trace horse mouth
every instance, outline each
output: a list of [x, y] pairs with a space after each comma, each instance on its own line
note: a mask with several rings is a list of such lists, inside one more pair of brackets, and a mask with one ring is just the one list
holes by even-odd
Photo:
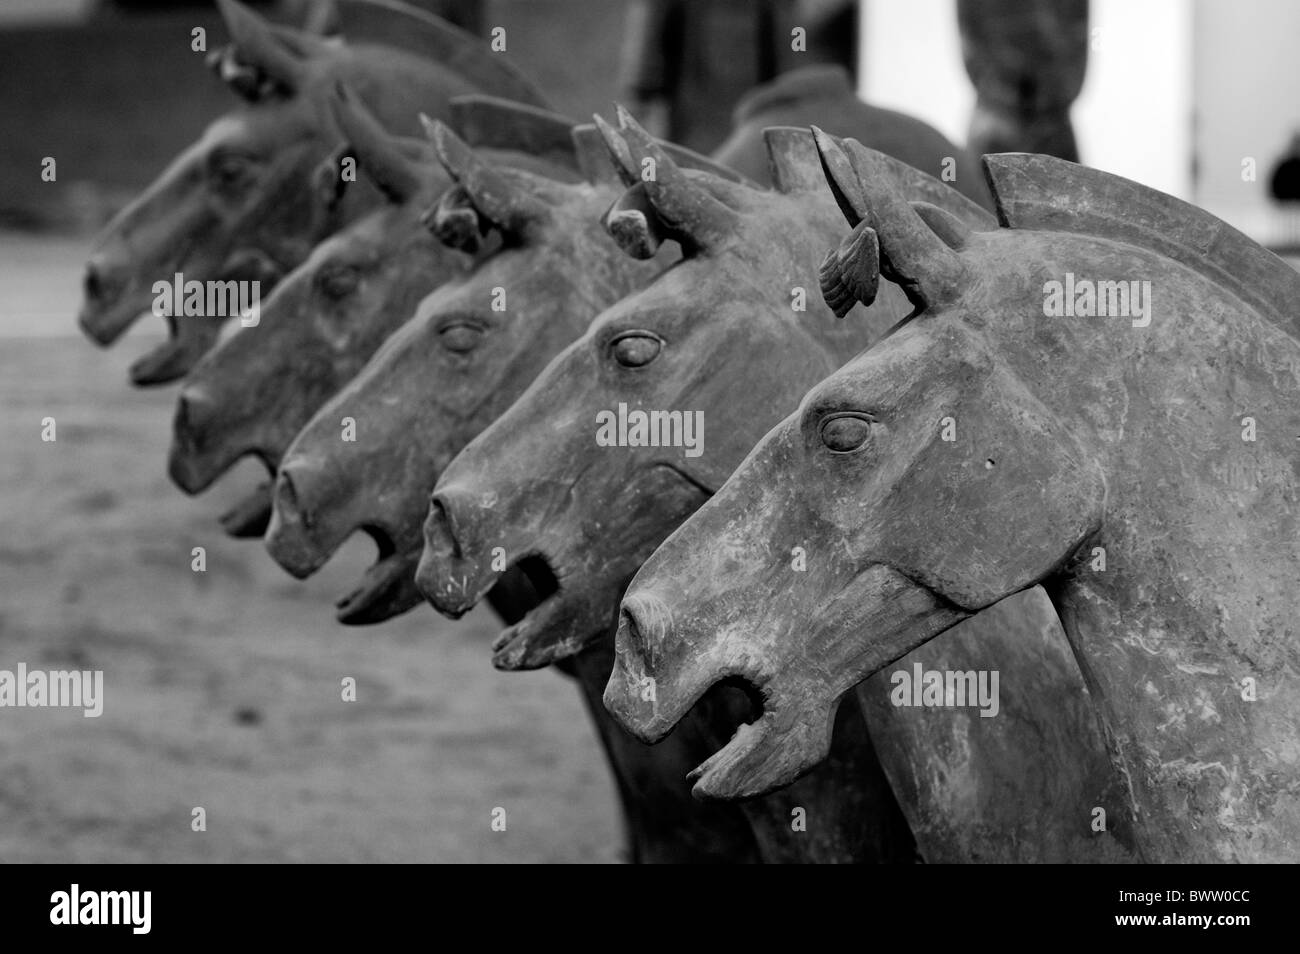
[[265, 534], [270, 522], [272, 511], [272, 497], [273, 485], [270, 479], [262, 481], [251, 491], [220, 515], [219, 522], [226, 534], [236, 539], [260, 539]]
[[571, 618], [571, 602], [552, 561], [543, 553], [533, 552], [516, 561], [502, 577], [514, 571], [532, 591], [525, 599], [533, 605], [524, 605], [517, 600], [511, 605], [502, 606], [500, 600], [494, 601], [498, 609], [507, 620], [516, 617], [512, 623], [497, 636], [492, 645], [494, 668], [507, 671], [521, 671], [541, 668], [574, 654], [589, 641], [565, 623]]
[[693, 783], [692, 794], [702, 800], [729, 800], [759, 794], [750, 783], [737, 780], [737, 767], [751, 760], [753, 753], [766, 744], [770, 733], [764, 723], [744, 723], [738, 727], [731, 741], [722, 749], [688, 773], [687, 780]]
[[167, 339], [139, 358], [130, 366], [129, 375], [133, 384], [137, 386], [151, 386], [164, 384], [177, 379], [189, 370], [184, 364], [187, 357], [184, 353], [183, 344], [180, 339], [176, 316], [164, 316], [167, 328]]
[[420, 550], [398, 550], [391, 536], [382, 528], [375, 525], [361, 528], [375, 542], [378, 552], [375, 562], [366, 570], [358, 584], [350, 591], [335, 602], [336, 619], [344, 625], [366, 625], [381, 622], [403, 612], [417, 604], [421, 599], [414, 582], [415, 568], [420, 558]]
[[191, 323], [183, 329], [179, 326], [176, 316], [164, 316], [168, 334], [167, 339], [133, 363], [129, 370], [130, 380], [138, 387], [156, 386], [172, 382], [186, 375], [217, 340], [223, 324], [228, 319], [198, 318], [186, 319]]
[[732, 685], [745, 691], [753, 708], [753, 716], [739, 725], [729, 741], [688, 774], [694, 796], [702, 800], [736, 800], [762, 796], [790, 783], [822, 761], [830, 751], [835, 705], [830, 707], [829, 714], [819, 706], [801, 706], [780, 694], [771, 683], [757, 683], [742, 677], [731, 677], [713, 685]]
[[735, 733], [689, 773], [695, 797], [707, 800], [732, 800], [760, 796], [790, 782], [817, 763], [829, 751], [832, 720], [824, 717], [815, 686], [787, 682], [745, 652], [723, 666], [664, 654], [664, 641], [675, 637], [668, 617], [657, 609], [663, 601], [643, 593], [625, 596], [620, 612], [614, 667], [603, 697], [605, 707], [623, 728], [647, 746], [663, 740], [696, 704], [725, 708], [725, 724], [737, 725]]
[[[613, 600], [608, 619], [600, 619], [593, 613], [592, 606], [599, 608], [606, 583], [578, 580], [549, 554], [535, 549], [516, 565], [531, 576], [540, 576], [533, 584], [545, 595], [540, 604], [532, 609], [519, 621], [502, 632], [493, 643], [493, 665], [500, 670], [531, 670], [550, 665], [577, 654], [613, 632], [618, 615], [617, 598]], [[667, 462], [657, 462], [637, 480], [646, 494], [664, 502], [666, 507], [686, 501], [690, 505], [678, 507], [683, 510], [697, 509], [713, 492], [683, 468]], [[676, 523], [657, 523], [658, 529], [666, 536]], [[617, 597], [617, 589], [609, 594]]]

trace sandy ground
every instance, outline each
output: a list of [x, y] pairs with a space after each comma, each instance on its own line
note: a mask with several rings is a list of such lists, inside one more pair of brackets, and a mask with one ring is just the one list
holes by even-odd
[[[356, 540], [316, 577], [301, 584], [279, 571], [258, 543], [225, 539], [215, 519], [257, 476], [251, 464], [199, 499], [187, 499], [164, 475], [174, 390], [136, 391], [127, 385], [126, 366], [153, 343], [154, 327], [134, 332], [112, 350], [101, 351], [76, 333], [77, 281], [86, 246], [68, 241], [0, 235], [0, 669], [102, 669], [106, 709], [97, 720], [70, 709], [0, 709], [0, 860], [13, 862], [256, 861], [618, 861], [622, 844], [611, 785], [574, 687], [554, 672], [508, 675], [491, 669], [487, 646], [497, 627], [485, 610], [452, 624], [423, 607], [378, 628], [350, 629], [334, 623], [330, 606], [372, 558], [370, 543]], [[191, 571], [191, 548], [206, 547], [207, 572]], [[41, 441], [41, 418], [56, 418], [57, 441]], [[356, 678], [358, 701], [342, 701], [341, 679]], [[191, 831], [192, 808], [206, 809], [207, 832]], [[495, 807], [506, 809], [506, 832], [490, 828]]]

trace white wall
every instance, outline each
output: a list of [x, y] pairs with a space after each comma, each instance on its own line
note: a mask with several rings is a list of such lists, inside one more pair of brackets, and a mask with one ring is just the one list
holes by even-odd
[[[1294, 214], [1286, 217], [1267, 197], [1268, 182], [1273, 166], [1300, 127], [1300, 4], [1292, 0], [1195, 0], [1195, 100], [1197, 105], [1196, 150], [1199, 165], [1195, 201], [1260, 240], [1271, 243], [1300, 240]], [[1248, 156], [1256, 159], [1257, 181], [1242, 180], [1242, 160]]]
[[[1191, 198], [1193, 4], [1185, 0], [1092, 0], [1090, 12], [1091, 47], [1086, 82], [1072, 113], [1082, 161], [1185, 198]], [[954, 0], [862, 0], [863, 58], [861, 94], [872, 102], [910, 112], [928, 120], [957, 142], [964, 142], [974, 93], [961, 61]], [[1237, 7], [1237, 0], [1202, 0]]]

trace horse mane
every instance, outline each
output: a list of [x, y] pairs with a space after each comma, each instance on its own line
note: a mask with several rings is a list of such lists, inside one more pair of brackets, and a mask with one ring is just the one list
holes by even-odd
[[350, 43], [373, 43], [404, 50], [444, 66], [488, 92], [535, 106], [546, 107], [548, 102], [535, 85], [500, 55], [491, 52], [483, 40], [423, 10], [396, 0], [338, 0], [342, 36]]
[[993, 195], [999, 224], [1008, 228], [1061, 232], [1113, 239], [1158, 253], [1209, 277], [1294, 338], [1300, 337], [1300, 273], [1267, 249], [1203, 209], [1122, 177], [1050, 156], [1022, 153], [984, 155], [985, 175]]
[[989, 211], [952, 186], [913, 166], [885, 153], [876, 152], [878, 159], [890, 172], [897, 191], [906, 197], [909, 202], [923, 202], [937, 207], [953, 215], [972, 229], [978, 231], [994, 231], [999, 223]]
[[[597, 181], [597, 173], [586, 164], [584, 153], [607, 154], [596, 128], [589, 124], [579, 124], [562, 114], [532, 105], [490, 95], [472, 94], [453, 98], [451, 102], [451, 126], [468, 146], [524, 153], [580, 170], [589, 181]], [[670, 142], [660, 142], [666, 153], [678, 164], [694, 170], [705, 171], [729, 181], [752, 185], [744, 176], [724, 165], [685, 147]]]
[[707, 155], [701, 153], [682, 145], [659, 139], [659, 144], [666, 154], [678, 165], [692, 173], [703, 173], [730, 183], [742, 185], [756, 190], [763, 189], [760, 185], [741, 173]]
[[473, 94], [452, 98], [450, 125], [470, 147], [516, 151], [552, 159], [570, 167], [575, 164], [572, 131], [576, 122], [561, 114], [532, 105], [490, 95]]

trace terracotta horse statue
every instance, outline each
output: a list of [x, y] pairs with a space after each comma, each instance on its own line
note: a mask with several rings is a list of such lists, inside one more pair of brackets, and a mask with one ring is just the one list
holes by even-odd
[[[362, 104], [340, 87], [330, 99], [334, 120], [347, 142], [346, 151], [356, 158], [359, 175], [383, 193], [385, 203], [318, 245], [305, 262], [287, 276], [264, 304], [259, 324], [233, 335], [208, 353], [190, 373], [178, 398], [169, 463], [172, 480], [191, 495], [205, 489], [244, 456], [253, 455], [264, 463], [273, 477], [291, 441], [322, 405], [361, 369], [388, 336], [399, 328], [429, 291], [469, 270], [474, 258], [437, 240], [424, 223], [426, 209], [453, 184], [425, 139], [398, 138], [384, 130]], [[452, 102], [453, 124], [489, 157], [563, 181], [578, 178], [568, 121], [536, 108], [485, 97], [462, 97]], [[270, 517], [270, 492], [259, 497]], [[545, 135], [558, 139], [562, 130], [563, 144], [551, 146]], [[340, 201], [333, 189], [322, 201]]]
[[[808, 392], [797, 411], [773, 429], [714, 497], [648, 560], [628, 590], [618, 627], [618, 663], [605, 697], [612, 712], [640, 737], [656, 737], [718, 680], [746, 679], [763, 698], [763, 713], [696, 771], [698, 792], [727, 799], [771, 790], [815, 764], [829, 748], [831, 717], [840, 698], [862, 682], [987, 607], [1040, 583], [1058, 611], [1098, 712], [1120, 787], [1091, 810], [1099, 818], [1125, 812], [1135, 856], [1150, 862], [1295, 861], [1300, 843], [1300, 604], [1300, 504], [1300, 274], [1202, 209], [1120, 178], [1044, 156], [1010, 154], [985, 157], [1001, 228], [976, 232], [892, 185], [884, 156], [823, 135], [818, 141], [825, 170], [853, 231], [825, 263], [830, 299], [871, 301], [882, 277], [905, 290], [915, 307], [907, 323]], [[819, 572], [794, 575], [781, 568], [794, 541], [824, 555]], [[657, 688], [653, 706], [642, 699], [645, 678]]]
[[[216, 120], [160, 177], [106, 227], [87, 266], [80, 326], [97, 343], [109, 345], [154, 303], [153, 283], [181, 273], [186, 281], [234, 280], [259, 281], [264, 292], [306, 257], [316, 243], [383, 200], [370, 188], [351, 189], [343, 200], [326, 210], [316, 198], [317, 187], [311, 172], [335, 144], [324, 99], [339, 81], [346, 81], [389, 129], [416, 132], [417, 111], [447, 118], [451, 97], [477, 92], [493, 93], [540, 106], [543, 100], [535, 89], [484, 43], [423, 12], [388, 0], [340, 0], [337, 8], [344, 36], [327, 38], [306, 31], [274, 26], [233, 0], [217, 0], [233, 42], [216, 60], [222, 77], [244, 101], [241, 107]], [[162, 384], [184, 375], [220, 336], [221, 315], [169, 319], [169, 340], [132, 366], [131, 378], [137, 385]]]
[[[429, 130], [450, 182], [457, 184], [426, 217], [428, 242], [446, 242], [451, 255], [475, 254], [474, 271], [462, 277], [448, 276], [424, 300], [400, 313], [415, 315], [353, 379], [307, 420], [292, 421], [294, 437], [281, 453], [273, 522], [265, 541], [273, 557], [297, 577], [314, 574], [351, 534], [361, 529], [373, 537], [382, 556], [351, 596], [339, 602], [341, 622], [375, 623], [421, 602], [413, 577], [422, 547], [421, 526], [436, 475], [461, 447], [519, 395], [550, 357], [582, 332], [599, 310], [648, 281], [669, 262], [665, 256], [648, 263], [630, 261], [599, 227], [598, 216], [619, 194], [616, 177], [594, 128], [515, 104], [492, 101], [475, 105], [469, 144], [437, 122]], [[504, 161], [482, 146], [491, 144], [565, 157], [558, 172]], [[683, 162], [735, 178], [733, 173], [696, 154], [670, 147]], [[339, 421], [346, 416], [358, 421], [356, 441], [339, 441]]]
[[[737, 111], [736, 129], [721, 151], [727, 165], [735, 163], [753, 171], [757, 182], [770, 182], [759, 124], [769, 119], [816, 122], [832, 130], [857, 136], [917, 167], [940, 170], [944, 163], [959, 162], [951, 168], [956, 184], [972, 192], [971, 182], [983, 191], [982, 179], [965, 171], [973, 165], [937, 132], [910, 117], [873, 107], [856, 100], [843, 71], [812, 68], [795, 71], [752, 93]], [[202, 420], [207, 453], [198, 456], [182, 442], [173, 445], [172, 472], [191, 485], [205, 486], [247, 450], [234, 446], [222, 449], [221, 424], [241, 405], [248, 409], [250, 401], [238, 398], [228, 404], [219, 400], [208, 401], [209, 413], [177, 419], [194, 422]], [[269, 484], [248, 495], [220, 519], [224, 527], [234, 536], [262, 536], [270, 513]], [[317, 375], [308, 380], [289, 375], [274, 380], [260, 379], [281, 392], [263, 407], [304, 400], [310, 402], [313, 394], [330, 393], [338, 388]], [[283, 434], [302, 424], [302, 418], [261, 413], [258, 426]], [[243, 373], [226, 387], [247, 398], [269, 396]], [[255, 358], [244, 365], [250, 372], [277, 360], [264, 349], [257, 349]], [[464, 68], [472, 75], [476, 63], [466, 47], [441, 52], [445, 62], [458, 52], [469, 61]], [[276, 450], [265, 446], [271, 439], [262, 434], [260, 450], [268, 461], [284, 449], [283, 441]], [[329, 202], [323, 215], [337, 207], [336, 187], [324, 190]], [[287, 333], [285, 309], [280, 308], [277, 315], [278, 335]], [[223, 372], [210, 365], [205, 374], [209, 385]], [[390, 17], [368, 25], [371, 33], [391, 19], [401, 26], [402, 20]], [[351, 190], [363, 192], [359, 205], [376, 202], [369, 190]], [[364, 336], [376, 342], [394, 329], [386, 323], [379, 337]], [[230, 359], [250, 349], [247, 338], [244, 345], [230, 353]], [[329, 178], [332, 156], [318, 172]], [[353, 314], [357, 329], [366, 318]], [[201, 469], [185, 475], [185, 464]], [[367, 356], [372, 353], [358, 344], [358, 353]], [[244, 73], [236, 71], [232, 82], [243, 79]], [[192, 327], [180, 330], [189, 335], [200, 329]], [[976, 196], [987, 204], [987, 190]], [[205, 329], [216, 327], [214, 318]], [[453, 124], [464, 121], [453, 116]]]
[[[428, 495], [443, 465], [522, 391], [548, 358], [582, 331], [599, 308], [652, 279], [674, 257], [672, 244], [647, 262], [630, 259], [605, 233], [599, 218], [623, 190], [604, 144], [591, 126], [573, 129], [574, 147], [589, 180], [575, 185], [493, 165], [442, 127], [434, 127], [437, 148], [457, 184], [430, 217], [437, 232], [457, 247], [493, 238], [496, 250], [463, 279], [447, 283], [427, 298], [412, 321], [387, 342], [363, 372], [323, 408], [291, 446], [281, 466], [268, 548], [292, 572], [311, 572], [355, 529], [365, 529], [379, 541], [381, 556], [352, 607], [368, 602], [372, 618], [409, 608]], [[637, 858], [644, 860], [910, 860], [913, 848], [906, 827], [878, 796], [891, 800], [887, 787], [841, 791], [833, 804], [812, 789], [728, 816], [693, 800], [683, 770], [717, 740], [710, 722], [691, 717], [666, 744], [648, 748], [614, 727], [598, 701], [613, 664], [609, 646], [568, 659], [559, 667], [577, 678], [618, 781]], [[664, 146], [677, 162], [710, 169], [715, 178], [737, 181], [735, 174], [691, 153]], [[795, 806], [818, 818], [812, 838], [791, 828]], [[846, 761], [856, 766], [864, 733], [852, 724]], [[338, 424], [347, 415], [357, 422], [357, 441], [342, 444]]]
[[[445, 467], [432, 499], [417, 582], [437, 609], [462, 614], [493, 586], [503, 567], [517, 562], [547, 567], [559, 584], [540, 606], [499, 636], [494, 662], [504, 669], [536, 668], [597, 647], [608, 653], [619, 596], [644, 559], [719, 487], [769, 426], [795, 405], [804, 390], [885, 333], [910, 310], [905, 294], [889, 285], [858, 321], [844, 324], [816, 299], [820, 249], [842, 232], [842, 220], [806, 130], [767, 131], [777, 191], [761, 190], [680, 169], [625, 115], [622, 134], [605, 131], [631, 187], [607, 217], [607, 226], [629, 252], [643, 256], [671, 238], [685, 250], [684, 260], [644, 289], [610, 308], [552, 362], [521, 398]], [[1006, 670], [1029, 673], [1042, 696], [1018, 690], [997, 726], [973, 713], [868, 712], [871, 735], [925, 858], [932, 860], [1113, 857], [1124, 850], [1107, 840], [1108, 854], [1070, 832], [1062, 805], [1092, 804], [1092, 788], [1107, 785], [1105, 753], [1080, 676], [1044, 596], [1038, 592], [972, 621], [923, 661], [970, 665], [982, 646]], [[887, 174], [911, 198], [927, 201], [970, 228], [993, 229], [995, 220], [949, 187], [899, 162], [889, 161]], [[601, 421], [660, 415], [653, 434], [615, 446], [601, 437]], [[711, 693], [705, 718], [716, 736], [728, 739], [745, 707]], [[1043, 770], [1032, 799], [1005, 805], [1007, 793], [1037, 749]], [[673, 443], [672, 414], [682, 438], [689, 420], [702, 421], [698, 453]], [[802, 557], [795, 539], [785, 548], [786, 570]], [[879, 771], [875, 756], [865, 749], [862, 772]], [[657, 171], [653, 180], [641, 181], [647, 163]], [[642, 704], [655, 708], [651, 690]]]

